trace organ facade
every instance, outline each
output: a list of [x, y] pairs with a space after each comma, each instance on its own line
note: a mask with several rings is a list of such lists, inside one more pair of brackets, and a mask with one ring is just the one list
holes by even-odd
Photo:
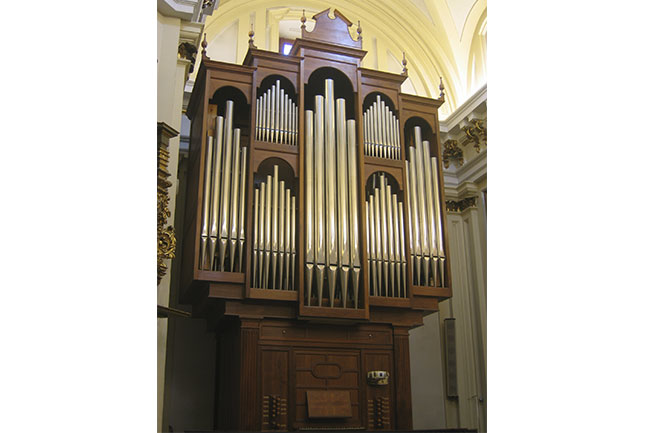
[[400, 88], [407, 76], [406, 61], [402, 75], [361, 68], [364, 55], [360, 31], [354, 39], [349, 30], [352, 23], [338, 11], [315, 14], [315, 28], [308, 33], [303, 22], [302, 37], [295, 40], [288, 56], [255, 48], [252, 38], [242, 66], [211, 60], [204, 53], [187, 111], [191, 122], [188, 178], [183, 235], [181, 301], [193, 305], [193, 315], [204, 317], [218, 336], [215, 429], [257, 431], [315, 429], [412, 430], [408, 330], [421, 325], [424, 316], [438, 310], [438, 302], [451, 296], [442, 170], [438, 110], [445, 98], [431, 99], [401, 93]]

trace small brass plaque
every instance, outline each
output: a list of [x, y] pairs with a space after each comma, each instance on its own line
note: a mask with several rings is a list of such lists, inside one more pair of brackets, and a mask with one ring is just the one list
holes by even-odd
[[349, 391], [311, 390], [307, 390], [308, 418], [348, 418], [352, 417], [352, 409]]

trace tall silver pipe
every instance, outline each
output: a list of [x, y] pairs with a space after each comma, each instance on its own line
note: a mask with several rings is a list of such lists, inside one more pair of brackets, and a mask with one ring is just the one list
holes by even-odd
[[267, 175], [267, 182], [265, 204], [265, 243], [264, 266], [264, 277], [263, 288], [273, 288], [269, 283], [269, 279], [271, 260], [271, 213], [273, 204], [272, 199], [273, 181], [271, 175]]
[[253, 227], [253, 254], [252, 287], [257, 287], [257, 258], [259, 248], [258, 244], [259, 228], [258, 226], [259, 222], [260, 203], [259, 198], [259, 189], [255, 187], [254, 192], [254, 199], [253, 216], [254, 220]]
[[417, 169], [416, 172], [418, 181], [416, 185], [417, 190], [418, 206], [420, 213], [420, 227], [422, 239], [422, 253], [424, 277], [424, 286], [429, 285], [430, 255], [429, 230], [429, 226], [427, 214], [426, 195], [427, 195], [426, 188], [425, 175], [422, 150], [421, 133], [420, 127], [414, 127], [415, 137], [415, 160]]
[[216, 146], [214, 150], [213, 174], [211, 189], [212, 200], [210, 216], [210, 231], [209, 260], [209, 265], [208, 269], [212, 270], [214, 267], [216, 253], [217, 254], [219, 231], [219, 219], [221, 183], [222, 171], [221, 166], [224, 119], [222, 116], [217, 116], [216, 121], [215, 135], [216, 139]]
[[375, 156], [375, 152], [374, 129], [374, 120], [373, 113], [374, 109], [372, 104], [368, 109], [368, 128], [369, 144], [370, 152], [369, 154], [374, 157]]
[[287, 108], [286, 104], [288, 97], [285, 97], [284, 89], [280, 88], [279, 112], [280, 123], [278, 127], [280, 136], [279, 137], [278, 143], [284, 143], [285, 137], [286, 126], [287, 116], [286, 118], [287, 113], [286, 108]]
[[315, 206], [315, 248], [316, 278], [318, 302], [318, 306], [322, 306], [323, 289], [326, 263], [328, 264], [326, 251], [325, 238], [326, 234], [325, 223], [325, 210], [324, 206], [325, 200], [325, 168], [324, 164], [325, 160], [324, 141], [324, 97], [318, 94], [315, 98], [315, 112], [314, 139], [315, 149], [314, 162], [315, 184], [314, 195], [316, 208]]
[[325, 122], [326, 181], [327, 185], [326, 193], [327, 205], [326, 209], [327, 213], [327, 237], [326, 260], [328, 276], [330, 307], [334, 307], [335, 290], [337, 273], [338, 253], [337, 249], [338, 243], [337, 231], [338, 233], [336, 210], [336, 149], [334, 95], [333, 80], [325, 79], [325, 108], [324, 112]]
[[290, 205], [291, 201], [291, 194], [289, 189], [286, 189], [284, 193], [285, 195], [285, 221], [286, 223], [284, 228], [285, 234], [285, 270], [284, 272], [285, 276], [284, 287], [289, 290], [294, 290], [290, 285], [290, 270], [291, 244], [291, 231], [295, 222], [291, 220], [291, 209]]
[[213, 137], [208, 135], [205, 157], [205, 165], [203, 193], [203, 205], [201, 230], [199, 266], [200, 269], [209, 269], [209, 261], [207, 248], [208, 244], [209, 230], [209, 214], [211, 206], [211, 192], [210, 190], [212, 178], [213, 142]]
[[238, 271], [242, 273], [244, 259], [243, 252], [243, 248], [245, 240], [245, 208], [246, 178], [247, 156], [247, 147], [241, 147], [241, 154], [240, 183], [239, 189], [240, 191], [239, 204], [239, 219], [238, 226], [239, 230], [238, 253], [239, 260]]
[[260, 121], [260, 98], [256, 98], [256, 106], [255, 127], [255, 139], [259, 141]]
[[305, 250], [306, 264], [306, 289], [305, 289], [307, 305], [311, 305], [311, 294], [315, 256], [314, 251], [314, 192], [314, 181], [313, 183], [314, 171], [313, 167], [314, 161], [314, 130], [313, 132], [314, 121], [313, 110], [305, 110], [305, 179], [305, 212], [305, 238], [306, 246]]
[[355, 120], [351, 119], [346, 121], [347, 127], [348, 167], [349, 180], [350, 224], [350, 263], [352, 267], [352, 277], [354, 307], [358, 309], [360, 276], [361, 272], [360, 261], [359, 220], [358, 203], [357, 159], [356, 152], [357, 148], [356, 143], [356, 124]]
[[432, 286], [436, 286], [438, 266], [437, 238], [436, 227], [436, 221], [434, 213], [435, 200], [432, 183], [432, 177], [430, 159], [429, 141], [423, 141], [421, 146], [422, 152], [422, 158], [424, 169], [427, 204], [427, 208], [429, 227], [430, 241], [430, 253], [432, 268]]
[[259, 213], [259, 239], [258, 243], [259, 267], [259, 274], [256, 287], [265, 288], [265, 285], [263, 275], [266, 274], [264, 260], [265, 255], [266, 223], [266, 183], [261, 181], [260, 188], [260, 205], [258, 213]]
[[375, 148], [375, 157], [381, 157], [381, 153], [380, 136], [379, 132], [380, 130], [379, 124], [378, 109], [378, 104], [374, 103], [372, 107], [373, 134], [374, 138]]
[[400, 296], [405, 297], [407, 296], [406, 291], [407, 286], [408, 286], [407, 282], [406, 261], [404, 232], [405, 234], [404, 223], [404, 216], [403, 203], [399, 201], [398, 206], [399, 214], [400, 236], [401, 265], [404, 284], [403, 285], [403, 289]]
[[276, 141], [274, 139], [275, 135], [274, 134], [276, 126], [276, 118], [275, 114], [276, 110], [276, 88], [274, 84], [271, 89], [269, 108], [270, 123], [269, 124], [269, 136], [268, 141], [272, 142]]
[[296, 198], [294, 195], [291, 199], [291, 224], [290, 222], [291, 230], [291, 267], [289, 271], [291, 277], [289, 285], [291, 290], [295, 290], [295, 272], [296, 250]]
[[420, 281], [422, 260], [422, 249], [420, 239], [420, 231], [419, 202], [417, 194], [416, 177], [415, 149], [413, 147], [409, 147], [410, 160], [408, 161], [410, 178], [409, 185], [409, 201], [411, 209], [411, 225], [413, 232], [413, 243], [415, 275], [415, 284], [420, 285]]
[[230, 100], [226, 102], [226, 113], [224, 130], [225, 142], [224, 148], [225, 152], [223, 160], [223, 177], [221, 194], [222, 198], [221, 202], [220, 235], [219, 254], [220, 252], [220, 271], [225, 271], [225, 259], [226, 247], [228, 242], [229, 228], [230, 194], [230, 186], [232, 162], [232, 141], [233, 135], [232, 130], [234, 102]]
[[[283, 276], [285, 252], [285, 241], [284, 236], [285, 230], [285, 214], [284, 210], [285, 204], [284, 200], [285, 194], [285, 182], [280, 180], [279, 184], [278, 199], [279, 199], [278, 214], [279, 219], [278, 222], [278, 289], [285, 289], [283, 282]], [[286, 221], [287, 226], [290, 221]]]
[[273, 167], [272, 200], [272, 217], [271, 228], [272, 232], [271, 241], [271, 276], [272, 276], [269, 288], [273, 289], [277, 289], [276, 280], [277, 261], [278, 249], [278, 183], [279, 177], [277, 164]]
[[394, 135], [395, 143], [397, 151], [397, 159], [400, 160], [401, 158], [401, 149], [398, 136], [399, 134], [399, 122], [396, 116], [393, 117], [394, 127]]
[[348, 202], [348, 168], [347, 141], [345, 111], [345, 100], [341, 98], [336, 100], [336, 126], [337, 138], [336, 142], [337, 156], [337, 168], [336, 172], [337, 176], [338, 196], [337, 195], [338, 207], [338, 266], [340, 270], [342, 300], [343, 308], [345, 308], [348, 296], [348, 285], [350, 266], [350, 251], [349, 238], [350, 232], [349, 225]]
[[377, 262], [376, 245], [375, 241], [376, 237], [375, 220], [375, 197], [371, 193], [369, 197], [367, 214], [368, 213], [368, 227], [370, 251], [369, 256], [371, 276], [370, 280], [371, 286], [371, 295], [376, 296], [378, 291], [377, 270]]
[[386, 158], [386, 143], [384, 139], [384, 102], [377, 94], [377, 105], [374, 107], [377, 112], [377, 124], [379, 128], [379, 133], [377, 138], [381, 148], [381, 153], [378, 155], [382, 158]]
[[407, 213], [408, 219], [407, 223], [409, 232], [409, 253], [411, 257], [410, 263], [411, 265], [410, 269], [414, 284], [416, 280], [416, 275], [414, 269], [415, 256], [414, 242], [413, 219], [411, 207], [412, 196], [411, 194], [409, 169], [410, 165], [408, 161], [406, 161], [405, 168], [406, 192], [404, 195], [405, 199], [408, 200]]
[[397, 196], [398, 195], [394, 194], [391, 196], [392, 200], [392, 206], [393, 226], [395, 235], [394, 238], [395, 264], [395, 269], [396, 273], [395, 277], [396, 281], [395, 292], [393, 296], [399, 297], [400, 295], [402, 285], [401, 268], [401, 261], [400, 238], [400, 230], [398, 209], [397, 200]]
[[230, 261], [229, 270], [234, 272], [235, 254], [238, 241], [238, 230], [237, 228], [239, 212], [239, 186], [240, 152], [241, 154], [240, 142], [241, 132], [239, 128], [234, 129], [234, 143], [233, 158], [234, 156], [233, 166], [231, 200], [231, 206], [230, 229], [229, 237], [230, 249]]
[[368, 143], [369, 143], [368, 138], [368, 133], [367, 120], [368, 120], [367, 116], [367, 112], [363, 112], [363, 126], [364, 146], [364, 154], [367, 155], [369, 154]]
[[386, 182], [383, 173], [380, 177], [380, 204], [381, 212], [382, 250], [382, 263], [384, 274], [384, 292], [382, 293], [384, 296], [388, 295], [390, 276], [389, 272], [390, 268], [389, 264], [388, 241], [387, 213], [386, 192]]
[[391, 184], [386, 183], [385, 191], [386, 209], [386, 223], [388, 235], [387, 245], [388, 247], [388, 254], [390, 273], [390, 283], [389, 287], [390, 291], [390, 296], [394, 296], [395, 288], [395, 278], [396, 274], [395, 263], [394, 238], [395, 230], [392, 208], [392, 199]]
[[383, 244], [382, 238], [381, 217], [381, 213], [380, 204], [381, 200], [379, 187], [378, 189], [375, 185], [374, 190], [374, 202], [375, 210], [374, 208], [375, 226], [375, 239], [376, 251], [377, 283], [375, 296], [382, 296], [382, 289], [386, 286], [382, 283], [387, 280], [387, 277], [382, 278], [383, 264], [382, 246]]
[[269, 121], [269, 91], [267, 90], [262, 96], [262, 107], [263, 105], [262, 114], [262, 140], [268, 141]]
[[438, 233], [437, 241], [438, 253], [440, 268], [440, 287], [446, 287], [445, 282], [445, 263], [446, 257], [445, 257], [443, 237], [441, 204], [439, 180], [438, 166], [437, 157], [431, 157], [431, 163], [433, 182], [434, 208], [436, 223], [436, 229]]
[[387, 157], [390, 159], [394, 159], [394, 147], [392, 142], [391, 131], [391, 124], [389, 120], [391, 115], [390, 108], [387, 106], [385, 106], [384, 117], [384, 122], [386, 134], [386, 141], [387, 145], [388, 153]]

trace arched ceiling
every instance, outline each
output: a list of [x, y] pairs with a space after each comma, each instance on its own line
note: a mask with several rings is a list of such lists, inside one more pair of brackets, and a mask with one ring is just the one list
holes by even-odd
[[[441, 108], [441, 120], [448, 116], [486, 82], [486, 60], [485, 43], [487, 36], [487, 0], [305, 0], [289, 3], [285, 0], [220, 0], [217, 10], [205, 20], [205, 28], [208, 44], [207, 53], [210, 58], [235, 63], [241, 63], [248, 48], [248, 33], [252, 27], [255, 32], [255, 44], [262, 49], [278, 51], [280, 37], [294, 38], [300, 34], [300, 17], [304, 8], [308, 19], [307, 25], [309, 31], [311, 16], [327, 8], [337, 9], [354, 23], [361, 22], [364, 50], [369, 51], [363, 61], [364, 67], [398, 73], [402, 70], [402, 52], [406, 53], [409, 76], [401, 91], [428, 97], [438, 97], [439, 76], [443, 78], [447, 102]], [[356, 23], [352, 30], [356, 34]]]

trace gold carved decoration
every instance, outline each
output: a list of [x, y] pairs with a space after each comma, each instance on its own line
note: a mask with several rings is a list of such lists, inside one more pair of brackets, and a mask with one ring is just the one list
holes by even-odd
[[457, 212], [455, 213], [461, 212], [468, 208], [477, 207], [477, 197], [469, 197], [458, 201], [446, 200], [446, 206], [447, 212]]
[[449, 168], [450, 162], [455, 160], [460, 167], [464, 164], [464, 157], [462, 149], [459, 148], [457, 140], [448, 140], [444, 143], [443, 158], [443, 163], [445, 168]]
[[466, 137], [462, 144], [464, 146], [471, 142], [476, 150], [477, 153], [480, 153], [480, 145], [482, 141], [485, 146], [487, 146], [487, 131], [483, 120], [477, 119], [473, 119], [469, 121], [472, 126], [463, 126], [462, 129], [465, 133]]
[[167, 179], [171, 174], [167, 171], [168, 167], [170, 154], [168, 150], [168, 146], [169, 138], [175, 137], [179, 133], [162, 122], [158, 122], [158, 153], [157, 157], [158, 161], [157, 190], [157, 265], [158, 285], [166, 272], [168, 267], [164, 262], [165, 259], [171, 259], [175, 257], [176, 240], [174, 228], [170, 225], [166, 227], [167, 220], [171, 214], [168, 207], [169, 203], [169, 197], [168, 188], [173, 184]]

